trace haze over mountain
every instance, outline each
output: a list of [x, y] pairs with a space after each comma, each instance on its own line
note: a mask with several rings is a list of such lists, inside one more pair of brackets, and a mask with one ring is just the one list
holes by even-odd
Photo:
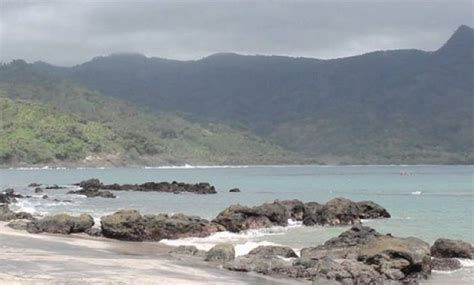
[[43, 63], [34, 63], [37, 70], [77, 81], [102, 93], [159, 111], [181, 111], [205, 120], [224, 122], [244, 127], [288, 149], [326, 162], [347, 163], [474, 163], [473, 146], [474, 142], [473, 127], [474, 30], [464, 25], [459, 27], [448, 41], [436, 51], [405, 50], [379, 51], [352, 57], [328, 60], [274, 56], [247, 56], [225, 53], [217, 54], [195, 61], [180, 61], [146, 57], [138, 54], [117, 54], [96, 58], [86, 63], [69, 68], [54, 67]]

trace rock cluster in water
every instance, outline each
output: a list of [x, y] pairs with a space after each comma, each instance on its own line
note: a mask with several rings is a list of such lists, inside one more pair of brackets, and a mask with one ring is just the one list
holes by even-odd
[[224, 226], [228, 231], [237, 232], [244, 230], [262, 228], [274, 226], [287, 226], [289, 219], [300, 221], [309, 226], [316, 225], [347, 225], [360, 223], [360, 219], [367, 219], [388, 218], [390, 215], [385, 208], [371, 201], [356, 202], [343, 198], [335, 198], [322, 205], [315, 202], [304, 203], [298, 200], [287, 200], [281, 201], [277, 200], [272, 203], [266, 203], [259, 206], [251, 207], [247, 207], [239, 205], [232, 205], [220, 213], [213, 221]]
[[[200, 257], [206, 261], [221, 264], [228, 270], [246, 272], [253, 272], [271, 275], [312, 280], [313, 284], [418, 284], [418, 280], [429, 276], [432, 269], [441, 270], [453, 270], [461, 267], [461, 263], [456, 258], [473, 258], [474, 252], [472, 245], [461, 240], [439, 239], [430, 247], [428, 243], [413, 237], [403, 238], [382, 234], [368, 227], [360, 225], [362, 219], [388, 218], [390, 215], [385, 208], [371, 201], [354, 202], [344, 198], [335, 198], [324, 204], [313, 202], [304, 203], [298, 200], [279, 200], [253, 207], [233, 205], [225, 209], [211, 221], [195, 216], [176, 214], [143, 215], [135, 210], [123, 210], [101, 218], [100, 229], [95, 227], [93, 218], [85, 213], [77, 217], [64, 214], [58, 214], [36, 219], [30, 214], [22, 212], [18, 213], [11, 211], [8, 204], [24, 197], [7, 188], [0, 196], [0, 221], [13, 221], [7, 226], [19, 230], [26, 230], [31, 233], [50, 233], [67, 234], [83, 232], [90, 235], [130, 241], [158, 241], [164, 239], [175, 239], [189, 237], [205, 237], [217, 232], [224, 231], [239, 232], [245, 230], [288, 225], [288, 219], [300, 221], [306, 226], [319, 225], [354, 225], [350, 229], [320, 245], [301, 249], [298, 255], [292, 248], [279, 246], [259, 246], [243, 256], [236, 257], [234, 247], [230, 244], [218, 244], [205, 253], [192, 246], [182, 246], [173, 250], [172, 254], [183, 254]], [[151, 189], [162, 189], [166, 192], [173, 192], [178, 188], [185, 192], [203, 193], [214, 188], [208, 184], [157, 183], [133, 185], [137, 191], [161, 191]], [[79, 183], [82, 188], [77, 194], [109, 196], [109, 192], [101, 189], [130, 190], [129, 186], [120, 185], [120, 189], [113, 185], [104, 185], [99, 181], [93, 179]]]
[[148, 182], [141, 184], [111, 184], [107, 185], [102, 183], [99, 179], [90, 179], [88, 180], [82, 181], [74, 185], [80, 186], [84, 190], [104, 190], [127, 191], [159, 192], [179, 193], [186, 192], [200, 194], [213, 194], [217, 193], [214, 186], [213, 186], [208, 183], [203, 183], [191, 184], [173, 181], [172, 183], [166, 182]]
[[224, 268], [235, 271], [252, 272], [273, 275], [283, 275], [289, 277], [311, 279], [315, 284], [416, 284], [416, 279], [428, 277], [431, 271], [430, 262], [430, 245], [416, 238], [400, 238], [389, 235], [383, 235], [368, 227], [357, 225], [335, 238], [329, 240], [322, 245], [310, 248], [302, 248], [299, 258], [289, 259], [282, 259], [282, 254], [287, 250], [271, 251], [262, 250], [257, 254], [250, 253], [246, 255], [238, 257], [233, 261], [224, 264]]

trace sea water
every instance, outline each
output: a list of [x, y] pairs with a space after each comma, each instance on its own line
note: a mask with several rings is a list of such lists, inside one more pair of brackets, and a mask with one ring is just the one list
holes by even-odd
[[[85, 169], [47, 168], [0, 169], [0, 187], [5, 188], [12, 187], [19, 193], [32, 195], [33, 198], [20, 200], [15, 209], [38, 214], [44, 214], [64, 212], [74, 214], [88, 212], [98, 220], [100, 216], [126, 208], [135, 208], [146, 214], [165, 213], [185, 213], [211, 219], [231, 204], [251, 206], [279, 199], [298, 199], [306, 202], [313, 201], [323, 203], [335, 197], [345, 197], [356, 201], [371, 200], [385, 207], [393, 216], [389, 219], [363, 221], [382, 233], [391, 233], [397, 236], [414, 236], [431, 243], [439, 237], [465, 240], [474, 243], [474, 166], [252, 166], [202, 167], [185, 166], [181, 167], [114, 168]], [[219, 233], [207, 238], [192, 238], [174, 241], [162, 241], [173, 245], [192, 244], [202, 249], [207, 249], [220, 242], [232, 242], [236, 247], [237, 255], [245, 254], [255, 246], [273, 244], [286, 245], [296, 249], [320, 244], [344, 231], [349, 227], [304, 227], [295, 222], [288, 227], [278, 227], [235, 234], [231, 233]], [[119, 191], [114, 193], [118, 199], [89, 198], [79, 195], [65, 194], [72, 189], [71, 184], [90, 178], [98, 178], [106, 184], [142, 183], [150, 181], [177, 181], [191, 183], [208, 182], [215, 186], [219, 193], [212, 195], [183, 194]], [[71, 188], [61, 190], [47, 190], [36, 195], [27, 185], [31, 182], [63, 185]], [[474, 281], [472, 262], [463, 261], [466, 267], [456, 274], [457, 280]], [[452, 280], [452, 275], [438, 273], [434, 281]], [[242, 192], [236, 193], [227, 192], [232, 188], [240, 188]], [[73, 202], [54, 202], [53, 199], [68, 200]], [[42, 199], [42, 195], [48, 195], [50, 199]]]

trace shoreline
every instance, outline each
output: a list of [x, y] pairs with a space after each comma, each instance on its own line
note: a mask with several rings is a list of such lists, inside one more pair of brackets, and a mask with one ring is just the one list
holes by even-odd
[[85, 170], [128, 169], [155, 170], [170, 170], [175, 169], [179, 170], [194, 169], [223, 169], [230, 168], [228, 169], [249, 168], [283, 168], [296, 167], [294, 168], [303, 167], [319, 167], [323, 168], [338, 167], [428, 167], [437, 167], [450, 166], [454, 167], [458, 166], [463, 167], [474, 167], [474, 164], [234, 164], [236, 165], [230, 164], [208, 164], [210, 165], [202, 164], [197, 164], [193, 165], [189, 164], [175, 165], [158, 165], [154, 166], [146, 165], [118, 165], [114, 166], [106, 165], [70, 165], [52, 164], [50, 165], [33, 165], [11, 166], [0, 165], [0, 170], [20, 170], [24, 171], [33, 170]]
[[[100, 237], [92, 237], [83, 233], [66, 235], [44, 233], [40, 234], [32, 234], [22, 231], [17, 231], [6, 226], [7, 222], [0, 222], [0, 239], [3, 243], [0, 247], [0, 285], [7, 284], [105, 284], [158, 284], [180, 284], [184, 285], [197, 284], [238, 284], [287, 285], [312, 284], [309, 280], [275, 277], [249, 272], [238, 272], [226, 270], [214, 264], [205, 262], [198, 257], [186, 255], [176, 256], [168, 253], [177, 246], [156, 242], [132, 242], [116, 240]], [[456, 279], [456, 284], [472, 284], [472, 277], [458, 279], [459, 274], [468, 273], [471, 277], [474, 272], [474, 266], [464, 266], [460, 269], [448, 272], [434, 271], [428, 280], [419, 280], [420, 284], [435, 285], [450, 284]]]
[[167, 253], [174, 247], [155, 242], [127, 242], [108, 239], [91, 237], [84, 234], [59, 235], [49, 234], [31, 234], [6, 227], [7, 222], [0, 222], [0, 238], [2, 242], [0, 249], [0, 284], [152, 284], [156, 284], [158, 279], [160, 284], [256, 284], [303, 284], [307, 282], [295, 280], [276, 278], [253, 274], [233, 272], [221, 269], [216, 266], [188, 256], [182, 258], [173, 256]]

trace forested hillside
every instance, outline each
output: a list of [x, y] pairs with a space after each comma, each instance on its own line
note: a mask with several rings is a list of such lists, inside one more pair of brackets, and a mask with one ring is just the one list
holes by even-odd
[[181, 114], [167, 112], [153, 113], [118, 100], [91, 91], [73, 82], [38, 73], [28, 64], [20, 60], [0, 66], [0, 112], [1, 116], [0, 143], [0, 164], [6, 165], [55, 163], [78, 164], [149, 165], [197, 163], [205, 164], [260, 163], [291, 163], [298, 159], [296, 155], [271, 144], [247, 131], [222, 124], [193, 121]]
[[379, 51], [358, 56], [329, 60], [272, 56], [245, 56], [234, 54], [216, 54], [197, 61], [179, 61], [145, 57], [137, 54], [120, 54], [96, 58], [86, 63], [69, 68], [54, 67], [44, 63], [36, 63], [35, 68], [41, 72], [72, 79], [104, 94], [157, 110], [180, 111], [207, 121], [223, 122], [247, 129], [285, 148], [322, 162], [335, 163], [474, 163], [473, 99], [474, 79], [474, 33], [472, 28], [462, 25], [439, 50], [432, 52], [413, 50]]

